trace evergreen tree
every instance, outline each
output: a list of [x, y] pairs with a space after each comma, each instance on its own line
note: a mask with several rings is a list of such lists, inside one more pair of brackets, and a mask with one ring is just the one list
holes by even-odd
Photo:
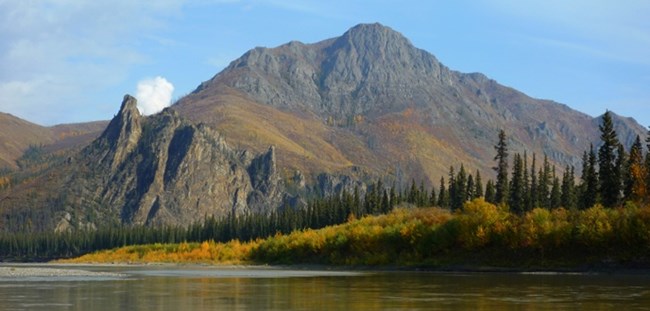
[[495, 201], [497, 204], [506, 203], [508, 196], [508, 150], [506, 140], [506, 135], [504, 130], [500, 130], [499, 135], [499, 139], [498, 143], [494, 147], [497, 153], [494, 159], [497, 163], [497, 166], [493, 168], [497, 174], [497, 178], [495, 188]]
[[495, 204], [496, 204], [496, 192], [494, 183], [492, 180], [488, 180], [487, 184], [486, 182], [485, 195], [485, 200], [490, 203]]
[[528, 211], [532, 209], [530, 206], [530, 197], [531, 195], [528, 170], [527, 152], [524, 151], [522, 168], [523, 172], [522, 177], [522, 210]]
[[429, 198], [428, 204], [432, 207], [437, 206], [437, 198], [436, 193], [435, 186], [432, 186]]
[[423, 207], [427, 205], [429, 197], [429, 194], [428, 194], [426, 189], [425, 188], [424, 181], [421, 181], [418, 195], [418, 200], [417, 205], [421, 207]]
[[452, 200], [452, 210], [463, 208], [462, 207], [467, 198], [467, 177], [466, 172], [462, 163], [457, 176], [455, 179], [453, 195]]
[[553, 167], [552, 174], [552, 185], [550, 195], [550, 208], [555, 209], [560, 207], [562, 202], [561, 199], [560, 181], [556, 174], [555, 169], [555, 167]]
[[484, 196], [482, 181], [480, 173], [478, 169], [477, 168], [476, 174], [475, 189], [474, 194], [476, 198], [479, 198]]
[[513, 168], [511, 182], [509, 188], [509, 204], [510, 210], [521, 215], [524, 211], [523, 182], [523, 162], [520, 154], [514, 154], [513, 164]]
[[448, 193], [445, 187], [445, 182], [444, 177], [441, 177], [440, 184], [440, 188], [438, 194], [438, 203], [437, 205], [442, 208], [449, 208], [449, 200]]
[[476, 186], [475, 185], [474, 178], [470, 173], [467, 178], [467, 182], [466, 193], [467, 196], [466, 200], [472, 200], [476, 198], [475, 193]]
[[589, 153], [585, 152], [583, 156], [583, 170], [581, 180], [582, 180], [581, 184], [580, 201], [579, 207], [582, 209], [586, 209], [592, 207], [600, 200], [598, 188], [599, 182], [598, 174], [596, 170], [596, 163], [597, 161], [595, 151], [593, 145], [590, 145], [590, 149]]
[[569, 209], [576, 209], [575, 187], [575, 183], [574, 166], [569, 167], [568, 164], [563, 175], [561, 189], [561, 204], [564, 208]]
[[618, 148], [619, 142], [616, 134], [611, 116], [608, 110], [603, 116], [602, 123], [599, 127], [601, 135], [602, 144], [598, 151], [600, 191], [600, 196], [605, 207], [613, 207], [619, 204], [621, 188], [620, 174], [618, 173], [616, 149]]
[[629, 182], [627, 173], [629, 168], [628, 156], [623, 145], [619, 143], [617, 150], [617, 159], [615, 168], [615, 172], [618, 178], [619, 182], [619, 192], [618, 201], [617, 205], [620, 205], [623, 201], [625, 197], [625, 190], [626, 186]]
[[398, 204], [399, 204], [396, 192], [396, 187], [394, 182], [392, 186], [390, 189], [390, 205], [391, 209], [397, 205]]
[[358, 185], [355, 185], [353, 195], [353, 204], [352, 206], [353, 212], [357, 218], [361, 216], [362, 214], [362, 207], [359, 189]]
[[531, 210], [535, 208], [539, 207], [538, 196], [538, 185], [536, 167], [536, 155], [533, 153], [532, 161], [530, 171], [531, 180], [529, 192], [528, 197], [529, 200], [527, 206], [527, 210]]
[[392, 209], [388, 195], [387, 191], [384, 188], [383, 193], [383, 194], [381, 202], [381, 211], [384, 215], [385, 214], [389, 213]]
[[545, 154], [544, 159], [543, 167], [540, 169], [538, 179], [538, 187], [537, 191], [539, 206], [545, 208], [550, 208], [550, 189], [552, 180], [551, 179], [551, 167], [547, 157]]
[[419, 196], [418, 191], [418, 190], [416, 187], [415, 181], [413, 178], [411, 184], [410, 189], [407, 195], [407, 202], [413, 204], [417, 204], [418, 196]]
[[451, 166], [449, 171], [448, 190], [448, 207], [453, 210], [455, 208], [456, 198], [457, 198], [456, 179], [455, 171], [453, 166]]

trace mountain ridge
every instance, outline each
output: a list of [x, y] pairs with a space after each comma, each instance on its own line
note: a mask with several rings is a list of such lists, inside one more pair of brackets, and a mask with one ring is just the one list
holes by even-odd
[[[325, 155], [342, 159], [348, 168], [360, 166], [376, 175], [381, 175], [382, 168], [392, 167], [409, 175], [435, 182], [453, 165], [464, 163], [489, 175], [492, 164], [492, 147], [499, 129], [507, 130], [513, 151], [546, 154], [557, 166], [571, 165], [579, 167], [582, 151], [598, 141], [597, 119], [553, 101], [534, 99], [515, 89], [503, 85], [481, 73], [462, 73], [449, 69], [430, 53], [415, 47], [400, 33], [380, 24], [362, 24], [351, 28], [341, 36], [309, 44], [293, 41], [274, 48], [256, 48], [249, 51], [172, 107], [190, 118], [220, 128], [220, 121], [238, 122], [246, 126], [245, 118], [232, 112], [240, 102], [251, 102], [292, 116], [291, 122], [320, 122], [324, 127], [326, 146], [336, 150]], [[288, 159], [284, 166], [309, 172], [320, 165], [317, 159], [301, 165], [292, 165], [298, 161], [297, 148], [291, 150], [277, 148]], [[644, 128], [630, 122], [617, 122], [622, 141], [629, 145], [637, 134], [644, 134]], [[301, 136], [280, 124], [271, 122], [273, 129], [293, 137]], [[222, 127], [226, 136], [241, 141], [241, 133], [234, 129]], [[298, 138], [291, 140], [312, 154], [317, 152]], [[226, 114], [217, 121], [210, 117], [211, 108]], [[402, 153], [407, 150], [414, 159], [405, 159]], [[254, 150], [260, 142], [249, 143]], [[246, 128], [256, 134], [262, 131]], [[427, 147], [427, 143], [435, 146], [437, 150]]]

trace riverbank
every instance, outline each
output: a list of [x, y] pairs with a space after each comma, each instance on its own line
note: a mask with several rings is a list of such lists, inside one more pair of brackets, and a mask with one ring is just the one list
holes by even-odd
[[257, 265], [318, 265], [338, 267], [413, 269], [443, 271], [502, 271], [507, 272], [648, 270], [650, 265], [650, 210], [646, 208], [608, 210], [598, 207], [582, 211], [550, 210], [536, 209], [524, 215], [516, 215], [481, 200], [466, 203], [463, 210], [455, 213], [435, 208], [409, 208], [398, 209], [386, 215], [364, 217], [344, 224], [316, 230], [306, 229], [247, 242], [233, 241], [225, 243], [215, 242], [137, 245], [98, 252], [59, 262], [78, 263], [134, 263], [145, 264], [155, 262], [165, 263]]

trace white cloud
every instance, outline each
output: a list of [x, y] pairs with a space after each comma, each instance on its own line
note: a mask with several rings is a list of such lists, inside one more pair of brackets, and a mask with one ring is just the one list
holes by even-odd
[[138, 82], [137, 89], [138, 108], [143, 115], [150, 115], [159, 112], [170, 105], [174, 88], [173, 84], [162, 77], [159, 76], [152, 79], [145, 79]]

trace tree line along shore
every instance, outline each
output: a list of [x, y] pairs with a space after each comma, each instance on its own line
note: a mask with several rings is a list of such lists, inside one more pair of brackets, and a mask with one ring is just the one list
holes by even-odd
[[[427, 189], [413, 180], [410, 186], [402, 190], [386, 186], [379, 180], [371, 184], [363, 195], [356, 189], [325, 198], [313, 198], [304, 209], [286, 208], [268, 215], [230, 215], [221, 219], [209, 218], [202, 222], [185, 227], [135, 227], [101, 228], [90, 232], [38, 233], [3, 233], [0, 237], [0, 255], [5, 260], [44, 260], [73, 257], [94, 252], [77, 260], [89, 262], [154, 262], [267, 263], [310, 263], [348, 265], [414, 265], [435, 266], [459, 264], [495, 264], [501, 266], [551, 266], [604, 265], [645, 266], [649, 263], [650, 233], [650, 152], [645, 152], [639, 136], [628, 150], [617, 140], [610, 115], [605, 113], [600, 127], [602, 143], [597, 151], [592, 147], [584, 153], [581, 177], [576, 179], [574, 167], [565, 167], [560, 178], [546, 157], [537, 170], [535, 154], [531, 159], [525, 154], [515, 154], [510, 163], [506, 135], [502, 130], [496, 145], [496, 179], [483, 184], [480, 173], [468, 174], [463, 165], [458, 168], [451, 167], [446, 181], [442, 177], [438, 186]], [[646, 148], [650, 149], [650, 136]]]

